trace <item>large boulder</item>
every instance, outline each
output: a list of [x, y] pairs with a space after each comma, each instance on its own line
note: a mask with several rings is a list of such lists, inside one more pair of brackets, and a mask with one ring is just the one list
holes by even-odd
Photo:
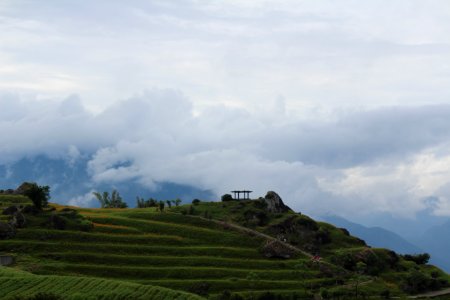
[[16, 231], [15, 227], [7, 223], [1, 222], [0, 223], [0, 240], [4, 239], [8, 239], [14, 237], [16, 233]]
[[13, 256], [7, 255], [1, 255], [0, 258], [0, 266], [8, 266], [13, 264], [14, 262], [15, 261]]
[[17, 228], [24, 228], [26, 225], [26, 219], [24, 214], [20, 212], [18, 212], [13, 215], [12, 216], [10, 221], [10, 225], [11, 225]]
[[261, 249], [261, 252], [265, 257], [270, 258], [282, 258], [287, 259], [293, 257], [295, 254], [295, 252], [285, 244], [283, 242], [276, 240], [270, 240], [265, 243]]
[[277, 193], [273, 191], [268, 191], [264, 199], [267, 205], [266, 208], [269, 212], [276, 213], [283, 213], [291, 210], [289, 207], [284, 204], [281, 198]]
[[8, 207], [3, 210], [3, 215], [13, 215], [17, 213], [19, 209], [18, 210], [17, 206], [13, 205], [13, 206]]

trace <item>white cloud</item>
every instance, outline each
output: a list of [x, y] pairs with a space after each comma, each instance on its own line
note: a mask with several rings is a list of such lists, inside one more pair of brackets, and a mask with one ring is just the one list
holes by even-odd
[[410, 214], [423, 207], [422, 197], [439, 196], [439, 213], [447, 213], [447, 142], [450, 137], [450, 109], [448, 105], [450, 76], [449, 4], [444, 0], [424, 2], [418, 0], [374, 1], [230, 1], [222, 2], [200, 1], [135, 1], [125, 3], [120, 1], [37, 3], [17, 0], [0, 2], [0, 164], [8, 163], [26, 156], [44, 154], [54, 157], [68, 157], [70, 163], [86, 153], [94, 154], [88, 168], [93, 180], [99, 182], [135, 179], [150, 187], [161, 181], [169, 181], [213, 189], [218, 194], [244, 185], [261, 195], [266, 189], [278, 190], [296, 209], [353, 211], [376, 210]]
[[94, 203], [96, 200], [95, 196], [93, 194], [94, 191], [91, 191], [83, 195], [78, 196], [73, 198], [68, 201], [68, 205], [82, 207], [91, 207]]
[[0, 89], [21, 92], [34, 92], [51, 98], [74, 93], [82, 93], [86, 106], [98, 112], [110, 104], [137, 91], [152, 87], [175, 87], [183, 91], [198, 105], [234, 102], [251, 111], [255, 106], [268, 105], [280, 92], [286, 97], [286, 107], [293, 108], [312, 106], [338, 107], [342, 106], [417, 105], [444, 102], [450, 95], [447, 88], [449, 81], [448, 67], [450, 40], [447, 33], [450, 28], [449, 5], [445, 0], [428, 2], [404, 0], [386, 1], [345, 1], [338, 4], [332, 1], [260, 1], [253, 3], [246, 1], [221, 2], [181, 1], [170, 4], [152, 1], [134, 1], [130, 4], [119, 1], [99, 1], [90, 4], [80, 3], [35, 4], [23, 1], [15, 1], [3, 6], [0, 11]]
[[248, 188], [254, 190], [256, 195], [263, 195], [266, 190], [277, 190], [293, 208], [315, 214], [330, 212], [349, 214], [356, 210], [362, 212], [377, 211], [409, 215], [423, 209], [425, 197], [434, 196], [442, 199], [435, 213], [446, 213], [450, 172], [449, 123], [450, 107], [446, 105], [409, 108], [398, 107], [335, 113], [333, 122], [309, 118], [307, 122], [285, 116], [282, 99], [274, 102], [281, 112], [277, 114], [262, 110], [258, 113], [223, 105], [210, 106], [194, 113], [192, 102], [178, 91], [153, 89], [112, 105], [96, 116], [87, 112], [78, 96], [71, 96], [61, 101], [36, 101], [25, 100], [9, 95], [4, 96], [1, 103], [15, 103], [2, 112], [5, 117], [0, 124], [3, 141], [0, 150], [3, 165], [24, 157], [31, 157], [42, 154], [67, 159], [70, 164], [87, 154], [93, 154], [87, 170], [95, 183], [118, 183], [130, 180], [137, 181], [150, 188], [156, 188], [158, 182], [171, 182], [211, 190], [218, 195], [236, 188]]

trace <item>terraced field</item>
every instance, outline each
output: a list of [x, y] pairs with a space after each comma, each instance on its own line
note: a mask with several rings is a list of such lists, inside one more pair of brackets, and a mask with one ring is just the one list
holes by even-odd
[[80, 213], [95, 224], [91, 232], [35, 228], [29, 228], [20, 231], [14, 239], [3, 241], [0, 245], [0, 251], [17, 254], [18, 265], [35, 274], [46, 275], [80, 275], [123, 280], [143, 284], [155, 285], [203, 294], [222, 293], [225, 289], [234, 292], [249, 292], [257, 290], [288, 290], [302, 294], [315, 286], [327, 284], [330, 279], [317, 278], [320, 271], [302, 267], [310, 258], [301, 257], [291, 260], [269, 260], [264, 258], [258, 250], [263, 242], [260, 238], [246, 236], [223, 228], [211, 221], [179, 214], [156, 212], [154, 208], [127, 210], [91, 210], [80, 209]]
[[[40, 295], [41, 299], [47, 299], [54, 296], [60, 296], [71, 300], [106, 299], [110, 300], [129, 299], [165, 299], [192, 300], [201, 299], [201, 297], [191, 294], [172, 290], [164, 288], [118, 281], [92, 278], [69, 276], [43, 276], [33, 275], [29, 273], [15, 271], [8, 268], [0, 268], [0, 299], [17, 299], [29, 297], [33, 295]], [[42, 291], [51, 291], [51, 293], [46, 293]]]
[[[331, 295], [337, 299], [352, 299], [357, 285], [360, 294], [376, 299], [382, 291], [388, 290], [390, 296], [406, 296], [402, 287], [411, 275], [420, 271], [422, 278], [439, 288], [445, 287], [449, 277], [433, 266], [420, 266], [410, 261], [406, 261], [391, 251], [384, 249], [371, 249], [362, 242], [329, 224], [317, 222], [305, 216], [289, 212], [285, 214], [272, 214], [265, 226], [252, 225], [248, 228], [242, 228], [242, 212], [257, 208], [258, 203], [233, 202], [225, 204], [215, 203], [203, 203], [196, 206], [194, 216], [182, 212], [189, 207], [177, 207], [160, 212], [153, 208], [131, 209], [90, 209], [67, 207], [53, 204], [43, 212], [26, 214], [27, 223], [25, 228], [19, 229], [14, 238], [0, 241], [0, 254], [14, 255], [16, 262], [13, 267], [0, 269], [0, 299], [15, 295], [29, 296], [41, 291], [50, 292], [65, 299], [199, 299], [203, 298], [216, 299], [243, 299], [273, 299], [275, 294], [284, 299], [311, 299], [320, 294]], [[261, 250], [277, 229], [286, 231], [287, 238], [293, 237], [298, 250], [292, 259], [265, 258]], [[18, 197], [6, 199], [0, 196], [0, 208], [12, 204], [27, 205], [26, 199]], [[320, 263], [311, 260], [311, 254], [305, 254], [309, 247], [319, 245], [323, 258]], [[361, 264], [365, 267], [362, 273], [355, 268]], [[1, 218], [7, 221], [8, 215]]]

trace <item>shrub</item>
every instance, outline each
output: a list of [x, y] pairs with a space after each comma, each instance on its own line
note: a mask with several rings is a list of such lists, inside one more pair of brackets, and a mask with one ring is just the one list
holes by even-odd
[[50, 187], [48, 186], [39, 186], [35, 183], [31, 183], [25, 191], [24, 189], [24, 195], [30, 198], [36, 208], [40, 210], [48, 205], [48, 200], [50, 197], [49, 195], [50, 191]]
[[188, 291], [192, 293], [193, 293], [197, 294], [201, 296], [207, 296], [210, 288], [210, 284], [205, 282], [199, 282], [201, 283], [196, 283], [191, 286]]
[[316, 238], [317, 243], [321, 245], [330, 243], [331, 241], [331, 236], [329, 231], [325, 228], [319, 228], [315, 235], [315, 240]]
[[266, 209], [268, 204], [267, 203], [264, 198], [260, 197], [259, 199], [253, 202], [253, 206], [256, 208], [262, 209]]
[[93, 192], [93, 194], [97, 199], [100, 202], [101, 208], [127, 208], [127, 204], [124, 202], [119, 193], [117, 190], [112, 190], [111, 197], [107, 191], [106, 193], [106, 191], [101, 194], [97, 192]]
[[403, 287], [404, 290], [410, 293], [416, 293], [423, 292], [429, 289], [430, 288], [431, 278], [427, 276], [427, 275], [417, 270], [413, 269], [406, 275]]
[[91, 231], [94, 227], [92, 222], [88, 220], [82, 220], [80, 223], [80, 230], [83, 231]]
[[408, 255], [410, 254], [403, 255], [403, 258], [408, 261], [412, 261], [419, 265], [422, 265], [427, 264], [430, 258], [430, 255], [427, 253], [422, 253], [424, 254]]
[[233, 197], [229, 194], [225, 194], [221, 196], [221, 201], [225, 202], [228, 201], [232, 201], [233, 199]]
[[48, 221], [48, 225], [49, 223], [50, 227], [58, 230], [62, 230], [66, 229], [66, 222], [65, 218], [60, 216], [56, 214], [52, 214], [49, 218]]

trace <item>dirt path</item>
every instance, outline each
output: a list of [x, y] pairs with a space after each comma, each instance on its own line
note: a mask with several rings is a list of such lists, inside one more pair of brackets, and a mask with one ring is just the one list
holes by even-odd
[[224, 227], [225, 228], [230, 228], [239, 232], [247, 234], [251, 236], [256, 236], [272, 241], [276, 241], [280, 243], [287, 248], [291, 249], [295, 252], [300, 253], [306, 256], [307, 257], [311, 258], [314, 256], [309, 253], [302, 250], [288, 243], [279, 240], [273, 237], [255, 230], [235, 224], [217, 220], [209, 220]]
[[[198, 216], [199, 218], [213, 222], [224, 227], [225, 228], [229, 228], [248, 235], [252, 236], [256, 236], [272, 241], [276, 241], [282, 244], [286, 247], [298, 253], [305, 255], [306, 257], [313, 258], [313, 255], [298, 248], [288, 243], [279, 240], [273, 237], [255, 230], [235, 224], [217, 220], [212, 219], [208, 219]], [[431, 298], [450, 294], [450, 288], [438, 291], [430, 292], [407, 297], [411, 299], [426, 298]], [[365, 282], [361, 282], [360, 285], [364, 285], [372, 282], [374, 280], [370, 280]], [[343, 286], [351, 286], [351, 284], [342, 285]]]
[[446, 295], [450, 294], [450, 288], [448, 288], [443, 290], [430, 292], [413, 296], [408, 297], [412, 299], [423, 298], [431, 298]]

